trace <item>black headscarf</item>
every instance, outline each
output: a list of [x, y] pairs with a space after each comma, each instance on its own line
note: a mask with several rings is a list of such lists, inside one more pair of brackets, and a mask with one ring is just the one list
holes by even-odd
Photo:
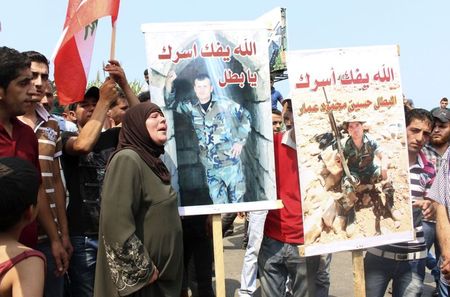
[[161, 110], [157, 105], [150, 102], [144, 102], [146, 103], [141, 103], [129, 109], [126, 113], [124, 118], [119, 136], [119, 142], [114, 155], [121, 150], [126, 149], [130, 149], [135, 151], [161, 180], [166, 184], [170, 184], [170, 174], [166, 166], [159, 157], [160, 155], [164, 153], [164, 145], [157, 145], [151, 138], [146, 127], [145, 122], [151, 113], [156, 112], [163, 114]]

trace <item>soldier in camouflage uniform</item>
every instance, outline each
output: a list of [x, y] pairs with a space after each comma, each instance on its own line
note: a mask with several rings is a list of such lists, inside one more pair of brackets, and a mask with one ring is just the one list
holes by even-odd
[[245, 182], [240, 155], [250, 130], [251, 117], [248, 111], [234, 101], [224, 97], [215, 97], [209, 76], [205, 74], [197, 75], [194, 81], [194, 91], [197, 97], [184, 101], [176, 101], [173, 90], [173, 82], [176, 78], [175, 72], [170, 72], [167, 77], [165, 92], [166, 106], [174, 109], [178, 112], [190, 115], [191, 120], [197, 136], [200, 152], [200, 159], [205, 169], [210, 196], [214, 204], [233, 203], [241, 202], [245, 191]]
[[[394, 218], [391, 209], [393, 205], [393, 195], [394, 191], [390, 182], [386, 182], [382, 185], [386, 200], [386, 209], [383, 205], [379, 193], [374, 186], [377, 183], [387, 180], [387, 165], [386, 158], [383, 157], [383, 152], [378, 143], [369, 136], [364, 130], [363, 126], [365, 120], [353, 116], [345, 121], [343, 127], [348, 131], [349, 137], [344, 146], [343, 151], [350, 173], [352, 177], [344, 176], [342, 180], [342, 187], [344, 194], [344, 198], [340, 201], [345, 213], [351, 210], [356, 203], [360, 206], [363, 202], [361, 201], [366, 193], [371, 200], [376, 218], [376, 229], [379, 234], [379, 229], [380, 217], [385, 215], [387, 210], [390, 216]], [[376, 156], [379, 160], [380, 166], [374, 162]], [[357, 182], [351, 182], [351, 177]]]
[[376, 141], [371, 138], [368, 134], [364, 133], [363, 125], [366, 121], [354, 118], [344, 122], [344, 127], [348, 132], [350, 137], [346, 142], [344, 148], [344, 155], [346, 158], [350, 173], [355, 177], [363, 184], [372, 184], [387, 178], [387, 167], [381, 168], [373, 162], [376, 155], [381, 160], [383, 160], [382, 150]]

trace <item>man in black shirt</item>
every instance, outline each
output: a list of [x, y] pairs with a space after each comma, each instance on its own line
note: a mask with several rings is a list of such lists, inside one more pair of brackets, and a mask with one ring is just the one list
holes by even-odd
[[117, 61], [111, 61], [105, 68], [110, 75], [100, 88], [92, 87], [86, 92], [83, 101], [76, 103], [74, 107], [79, 133], [67, 132], [62, 134], [63, 150], [62, 164], [66, 180], [67, 189], [69, 193], [69, 203], [67, 212], [69, 231], [74, 250], [69, 267], [70, 289], [72, 296], [92, 296], [93, 294], [96, 259], [98, 243], [98, 232], [100, 209], [100, 194], [107, 163], [110, 155], [117, 147], [120, 128], [113, 128], [102, 132], [103, 124], [112, 102], [116, 101], [118, 97], [118, 92], [116, 88], [116, 82], [121, 87], [126, 96], [130, 106], [136, 105], [139, 101], [129, 86], [122, 68]]

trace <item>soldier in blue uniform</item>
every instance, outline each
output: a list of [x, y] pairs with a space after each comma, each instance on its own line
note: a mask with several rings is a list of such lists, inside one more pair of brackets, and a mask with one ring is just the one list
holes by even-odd
[[251, 117], [248, 111], [236, 102], [225, 97], [219, 97], [213, 94], [213, 87], [208, 74], [198, 74], [194, 80], [194, 90], [196, 97], [189, 100], [181, 101], [175, 100], [176, 95], [173, 89], [173, 82], [177, 77], [175, 72], [170, 72], [166, 78], [165, 94], [166, 106], [175, 110], [180, 113], [184, 113], [189, 115], [197, 136], [200, 150], [200, 159], [205, 169], [210, 196], [214, 204], [234, 203], [241, 202], [245, 191], [245, 181], [240, 156], [250, 130]]

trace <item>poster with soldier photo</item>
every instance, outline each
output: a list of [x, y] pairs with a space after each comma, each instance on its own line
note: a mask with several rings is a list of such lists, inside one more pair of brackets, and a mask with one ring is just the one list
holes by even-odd
[[313, 255], [346, 250], [353, 250], [414, 239], [409, 183], [409, 170], [398, 51], [398, 46], [375, 46], [367, 47], [298, 51], [288, 52], [288, 68], [293, 107], [302, 196], [306, 255]]
[[269, 35], [261, 22], [185, 23], [147, 24], [141, 25], [145, 36], [150, 92], [152, 101], [162, 107], [169, 124], [170, 135], [166, 148], [165, 160], [171, 169], [174, 180], [178, 177], [178, 183], [172, 183], [179, 191], [179, 210], [181, 215], [193, 215], [271, 209], [277, 208], [274, 168], [273, 143], [271, 121], [269, 62], [267, 41]]

